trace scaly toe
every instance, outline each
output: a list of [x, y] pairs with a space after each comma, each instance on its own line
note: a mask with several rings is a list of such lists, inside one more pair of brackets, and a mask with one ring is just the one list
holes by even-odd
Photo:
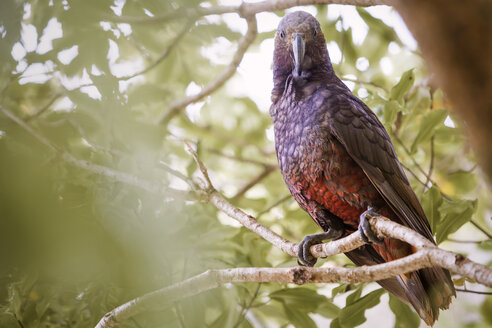
[[378, 214], [374, 212], [373, 212], [372, 208], [369, 208], [368, 210], [361, 214], [360, 219], [360, 221], [358, 229], [362, 240], [366, 243], [382, 244], [383, 243], [383, 239], [379, 238], [373, 231], [370, 226], [369, 220], [367, 219], [366, 215], [372, 215], [374, 216]]

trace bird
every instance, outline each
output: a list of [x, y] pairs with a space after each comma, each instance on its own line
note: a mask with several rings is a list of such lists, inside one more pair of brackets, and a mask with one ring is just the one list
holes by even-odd
[[[324, 232], [305, 236], [298, 246], [298, 263], [305, 266], [314, 266], [316, 260], [310, 252], [310, 246], [329, 239], [334, 240], [358, 231], [365, 242], [364, 246], [344, 254], [357, 266], [380, 264], [410, 255], [417, 250], [401, 240], [377, 237], [370, 227], [368, 216], [381, 215], [416, 231], [435, 244], [431, 229], [421, 204], [410, 185], [399, 161], [388, 133], [374, 112], [362, 101], [356, 97], [334, 72], [326, 45], [326, 41], [319, 23], [313, 15], [303, 11], [296, 11], [285, 15], [280, 21], [274, 40], [273, 67], [273, 84], [270, 112], [273, 123], [276, 154], [282, 176], [292, 196]], [[380, 285], [405, 303], [413, 307], [427, 325], [432, 326], [439, 316], [439, 309], [447, 309], [456, 293], [448, 270], [437, 267], [432, 267], [378, 281]]]

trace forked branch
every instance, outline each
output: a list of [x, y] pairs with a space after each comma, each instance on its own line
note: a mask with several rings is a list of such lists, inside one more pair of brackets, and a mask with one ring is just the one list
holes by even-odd
[[[376, 281], [428, 267], [438, 266], [443, 267], [486, 286], [492, 287], [492, 269], [467, 259], [461, 255], [441, 249], [415, 231], [391, 221], [383, 216], [375, 216], [369, 218], [372, 228], [379, 237], [398, 239], [407, 242], [418, 250], [413, 254], [393, 261], [372, 266], [363, 266], [355, 268], [331, 267], [308, 268], [304, 267], [280, 268], [240, 268], [216, 270], [210, 270], [181, 282], [139, 297], [124, 304], [106, 314], [101, 320], [96, 327], [101, 328], [113, 327], [136, 314], [151, 309], [161, 309], [179, 300], [220, 286], [226, 283], [249, 282], [273, 282], [303, 284], [308, 283], [331, 283], [335, 282], [356, 283]], [[206, 181], [203, 185], [203, 190], [207, 195], [204, 199], [246, 227], [286, 253], [295, 257], [297, 250], [297, 244], [288, 241], [258, 222], [252, 217], [230, 203], [220, 195], [218, 191], [214, 189], [205, 166], [191, 146], [187, 145]], [[311, 246], [311, 252], [317, 258], [329, 256], [350, 251], [364, 245], [357, 231], [341, 239], [327, 243]]]

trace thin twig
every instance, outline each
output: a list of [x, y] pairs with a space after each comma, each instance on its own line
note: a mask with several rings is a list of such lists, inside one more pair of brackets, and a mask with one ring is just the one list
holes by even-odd
[[44, 106], [37, 110], [30, 116], [26, 118], [25, 119], [26, 122], [36, 118], [45, 112], [52, 104], [66, 93], [67, 92], [57, 92], [59, 93], [55, 93], [53, 96]]
[[[438, 188], [443, 198], [451, 202], [452, 198], [442, 191], [435, 181], [432, 180], [430, 176], [432, 172], [433, 163], [433, 154], [431, 157], [431, 163], [429, 173], [426, 173], [423, 169], [415, 160], [408, 149], [402, 141], [397, 136], [393, 134], [393, 138], [399, 143], [412, 160], [414, 164], [425, 177], [426, 175], [427, 182], [422, 181], [415, 173], [402, 163], [400, 163], [405, 169], [413, 175], [418, 182], [422, 184], [425, 189], [428, 185], [428, 181]], [[472, 219], [470, 219], [470, 223], [473, 225], [485, 235], [486, 235], [488, 239], [492, 239], [492, 234], [487, 231], [476, 222]], [[433, 143], [431, 143], [431, 153], [434, 154], [433, 147]]]
[[252, 159], [239, 156], [229, 155], [212, 148], [206, 148], [207, 151], [215, 155], [239, 162], [249, 163], [265, 167], [266, 166], [270, 166], [267, 163]]
[[421, 184], [425, 187], [425, 182], [421, 180], [413, 170], [412, 170], [407, 166], [404, 163], [400, 162], [400, 165], [408, 172]]
[[13, 121], [16, 123], [28, 132], [33, 136], [40, 142], [53, 151], [58, 152], [60, 152], [59, 151], [56, 146], [52, 144], [49, 140], [40, 134], [36, 131], [24, 121], [7, 109], [0, 104], [0, 108], [3, 113]]
[[424, 185], [424, 188], [428, 188], [429, 184], [430, 181], [431, 183], [431, 178], [434, 166], [434, 156], [435, 158], [434, 149], [434, 135], [433, 135], [430, 140], [430, 161], [428, 173], [426, 175], [426, 181]]
[[471, 290], [458, 288], [455, 288], [456, 291], [461, 292], [477, 294], [486, 295], [492, 295], [492, 292], [488, 292], [478, 291]]
[[474, 241], [472, 240], [459, 240], [451, 238], [449, 238], [445, 240], [450, 242], [457, 243], [462, 243], [475, 244], [479, 244], [485, 241], [483, 240]]
[[137, 76], [142, 75], [153, 69], [165, 59], [177, 45], [190, 29], [194, 22], [192, 19], [188, 19], [188, 20], [180, 32], [176, 36], [169, 45], [162, 53], [157, 59], [144, 69], [129, 76], [124, 76], [117, 79], [119, 80], [128, 80]]
[[165, 171], [170, 174], [178, 178], [186, 183], [191, 186], [192, 185], [192, 181], [190, 181], [190, 178], [178, 171], [172, 168], [164, 162], [163, 161], [159, 161]]
[[37, 110], [34, 110], [32, 115], [29, 116], [24, 119], [25, 122], [28, 122], [38, 117], [50, 108], [55, 102], [57, 100], [63, 96], [64, 96], [72, 92], [79, 90], [84, 87], [92, 86], [95, 84], [90, 83], [88, 84], [83, 84], [76, 87], [72, 89], [65, 89], [54, 94], [50, 99], [44, 106]]
[[421, 164], [417, 163], [410, 151], [403, 142], [397, 135], [393, 134], [392, 135], [393, 139], [395, 139], [401, 146], [404, 150], [406, 154], [410, 157], [413, 163], [421, 173], [425, 176], [427, 176], [426, 172], [425, 171], [420, 165]]
[[258, 296], [261, 285], [261, 283], [258, 283], [258, 284], [253, 295], [248, 303], [243, 305], [241, 310], [238, 319], [234, 325], [234, 328], [239, 326], [244, 319], [247, 312], [252, 306], [253, 303], [257, 297]]
[[210, 190], [214, 190], [214, 188], [209, 176], [208, 171], [204, 164], [201, 161], [198, 156], [198, 155], [191, 145], [187, 142], [185, 142], [185, 145], [187, 149], [193, 157], [199, 168], [202, 174], [205, 179], [206, 185], [201, 188], [206, 191]]
[[492, 234], [491, 234], [482, 227], [476, 222], [474, 220], [470, 220], [471, 224], [473, 225], [484, 234], [486, 235], [488, 239], [492, 239]]
[[286, 201], [292, 199], [292, 196], [289, 194], [281, 198], [265, 209], [257, 213], [257, 218], [258, 220], [261, 216], [270, 211], [274, 208]]
[[371, 81], [361, 81], [361, 80], [344, 77], [342, 77], [341, 80], [344, 81], [348, 81], [356, 83], [365, 85], [369, 85], [380, 89], [386, 92], [387, 93], [389, 93], [389, 90], [383, 86], [380, 85]]
[[194, 103], [209, 95], [220, 87], [229, 79], [234, 75], [247, 50], [256, 37], [257, 31], [257, 24], [256, 19], [253, 15], [247, 18], [248, 28], [247, 32], [241, 39], [238, 44], [238, 47], [234, 56], [231, 62], [225, 70], [214, 80], [204, 87], [201, 91], [194, 95], [172, 102], [167, 110], [161, 114], [158, 120], [158, 123], [165, 125], [183, 108], [192, 103]]
[[275, 165], [266, 165], [261, 173], [254, 178], [245, 185], [232, 197], [230, 198], [235, 199], [237, 199], [241, 197], [249, 190], [264, 179], [279, 167]]

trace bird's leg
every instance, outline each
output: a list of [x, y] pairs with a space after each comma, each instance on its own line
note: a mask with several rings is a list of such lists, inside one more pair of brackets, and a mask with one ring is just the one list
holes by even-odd
[[341, 219], [332, 213], [326, 210], [315, 203], [311, 203], [312, 208], [309, 212], [312, 217], [325, 232], [322, 233], [305, 236], [299, 244], [297, 253], [298, 257], [298, 264], [305, 266], [314, 266], [317, 260], [311, 253], [310, 248], [314, 245], [319, 244], [328, 239], [337, 239], [343, 236], [345, 228]]
[[342, 236], [344, 230], [339, 230], [332, 228], [325, 232], [317, 234], [309, 235], [305, 236], [299, 244], [297, 254], [298, 258], [297, 262], [299, 265], [313, 267], [318, 259], [313, 256], [310, 250], [311, 246], [322, 243], [324, 240], [331, 239], [336, 239]]
[[372, 216], [377, 216], [376, 210], [372, 207], [368, 207], [368, 209], [360, 215], [360, 220], [358, 228], [361, 238], [365, 243], [369, 243], [382, 244], [383, 240], [376, 236], [376, 234], [372, 231], [368, 218], [366, 217], [367, 215]]

